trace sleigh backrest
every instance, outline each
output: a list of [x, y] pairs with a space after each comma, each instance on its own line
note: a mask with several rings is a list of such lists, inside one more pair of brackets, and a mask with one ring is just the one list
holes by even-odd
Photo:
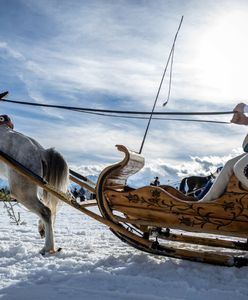
[[100, 175], [98, 181], [98, 185], [104, 185], [104, 189], [111, 189], [115, 190], [122, 191], [126, 188], [127, 184], [127, 179], [142, 169], [144, 165], [144, 157], [136, 152], [130, 150], [122, 145], [116, 145], [117, 149], [125, 154], [124, 159], [120, 162], [110, 166], [104, 169]]

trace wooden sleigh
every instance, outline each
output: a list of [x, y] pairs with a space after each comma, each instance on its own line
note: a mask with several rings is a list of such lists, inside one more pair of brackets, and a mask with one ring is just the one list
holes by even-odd
[[132, 238], [115, 230], [112, 230], [119, 238], [134, 247], [147, 252], [160, 255], [197, 261], [230, 266], [242, 266], [248, 264], [248, 191], [242, 188], [236, 178], [233, 176], [224, 195], [215, 201], [207, 202], [197, 202], [191, 197], [187, 196], [170, 186], [147, 186], [136, 189], [130, 188], [127, 184], [128, 177], [138, 172], [144, 165], [144, 158], [140, 155], [129, 150], [125, 146], [117, 145], [118, 150], [124, 152], [125, 156], [121, 162], [106, 168], [100, 175], [96, 188], [98, 205], [103, 217], [121, 226], [133, 234]]
[[[0, 159], [37, 185], [56, 196], [61, 200], [109, 227], [112, 232], [123, 241], [138, 249], [149, 253], [188, 260], [220, 265], [241, 267], [248, 264], [248, 191], [242, 188], [236, 178], [232, 177], [225, 194], [215, 201], [207, 202], [196, 202], [192, 197], [188, 197], [172, 187], [168, 186], [155, 187], [150, 186], [134, 189], [127, 185], [128, 178], [139, 171], [144, 165], [144, 159], [141, 155], [129, 150], [121, 145], [117, 145], [118, 150], [125, 154], [124, 159], [120, 162], [105, 168], [101, 173], [94, 188], [86, 178], [75, 173], [70, 176], [71, 180], [96, 193], [96, 201], [86, 201], [79, 205], [71, 195], [57, 190], [43, 179], [30, 171], [6, 154], [0, 151]], [[87, 208], [93, 205], [98, 205], [101, 215]]]

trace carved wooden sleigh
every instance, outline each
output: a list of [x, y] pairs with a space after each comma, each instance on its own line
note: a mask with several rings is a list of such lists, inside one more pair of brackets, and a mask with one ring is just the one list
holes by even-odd
[[172, 257], [229, 266], [239, 266], [248, 265], [248, 191], [243, 189], [235, 177], [233, 176], [224, 195], [215, 201], [207, 202], [197, 202], [192, 198], [186, 196], [177, 190], [169, 186], [158, 187], [148, 186], [136, 189], [130, 188], [127, 184], [128, 177], [138, 172], [144, 165], [144, 158], [140, 155], [129, 150], [125, 146], [117, 145], [118, 150], [124, 152], [125, 156], [121, 162], [108, 167], [100, 174], [96, 188], [98, 206], [104, 218], [123, 227], [122, 233], [111, 228], [115, 235], [132, 246], [150, 253]]

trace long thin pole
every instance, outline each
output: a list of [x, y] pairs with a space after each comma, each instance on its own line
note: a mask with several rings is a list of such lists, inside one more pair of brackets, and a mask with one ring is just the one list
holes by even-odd
[[141, 145], [139, 152], [139, 154], [141, 154], [143, 149], [144, 143], [145, 142], [148, 131], [156, 105], [160, 92], [164, 79], [169, 63], [172, 55], [173, 54], [176, 41], [178, 33], [181, 27], [181, 25], [183, 21], [183, 16], [182, 16], [175, 36], [173, 42], [170, 53], [168, 57], [166, 65], [161, 79], [160, 83], [155, 99], [153, 106], [152, 111], [150, 115], [146, 129]]

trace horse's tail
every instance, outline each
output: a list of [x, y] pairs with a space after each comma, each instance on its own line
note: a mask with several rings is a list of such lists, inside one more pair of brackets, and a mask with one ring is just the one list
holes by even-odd
[[188, 177], [184, 178], [183, 178], [180, 184], [179, 189], [182, 193], [186, 193], [185, 186], [187, 178]]
[[[45, 151], [46, 161], [44, 173], [44, 179], [50, 184], [59, 190], [63, 192], [66, 192], [68, 187], [69, 181], [69, 169], [67, 164], [62, 155], [53, 148], [50, 148]], [[53, 212], [56, 212], [56, 208], [58, 201], [58, 199], [50, 194], [44, 190], [43, 195], [43, 199], [48, 205]]]

